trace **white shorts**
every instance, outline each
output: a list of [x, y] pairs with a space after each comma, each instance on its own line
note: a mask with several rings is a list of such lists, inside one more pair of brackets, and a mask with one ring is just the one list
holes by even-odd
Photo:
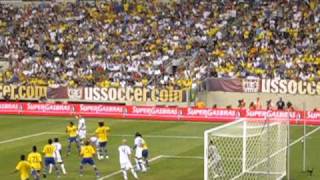
[[79, 138], [81, 139], [85, 139], [86, 137], [86, 130], [79, 130], [78, 133]]
[[121, 163], [120, 164], [121, 169], [128, 170], [133, 168], [133, 167], [130, 161]]
[[138, 147], [136, 149], [135, 157], [139, 159], [142, 158], [142, 153], [143, 149]]
[[60, 163], [64, 162], [63, 161], [60, 153], [59, 152], [55, 152], [54, 155], [55, 162]]

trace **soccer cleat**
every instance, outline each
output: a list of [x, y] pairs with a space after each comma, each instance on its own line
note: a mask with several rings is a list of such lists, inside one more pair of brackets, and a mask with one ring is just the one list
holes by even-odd
[[106, 159], [109, 159], [109, 156], [105, 156]]

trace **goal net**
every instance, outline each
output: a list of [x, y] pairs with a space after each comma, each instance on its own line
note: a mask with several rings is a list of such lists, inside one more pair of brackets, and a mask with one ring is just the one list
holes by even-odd
[[221, 179], [228, 179], [232, 180], [241, 179], [257, 179], [262, 180], [281, 179], [286, 176], [288, 132], [288, 127], [289, 121], [286, 119], [275, 119], [271, 118], [265, 119], [243, 118], [242, 119], [205, 131], [204, 136], [204, 180]]

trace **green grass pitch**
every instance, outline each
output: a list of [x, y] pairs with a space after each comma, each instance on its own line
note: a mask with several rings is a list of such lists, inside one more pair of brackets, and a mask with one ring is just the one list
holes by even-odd
[[[116, 180], [122, 180], [122, 174], [116, 172], [120, 169], [118, 159], [118, 153], [117, 148], [120, 144], [122, 139], [126, 138], [132, 147], [134, 134], [137, 130], [142, 133], [149, 146], [150, 159], [156, 159], [150, 163], [151, 167], [147, 173], [138, 173], [141, 180], [203, 180], [203, 132], [207, 129], [212, 128], [220, 124], [210, 123], [180, 122], [133, 120], [120, 120], [104, 119], [104, 121], [111, 129], [111, 133], [108, 148], [110, 159], [100, 161], [96, 160], [97, 166], [102, 176], [109, 176], [105, 179]], [[18, 174], [12, 174], [19, 159], [20, 154], [28, 154], [31, 150], [32, 145], [37, 145], [40, 151], [46, 143], [48, 138], [58, 137], [63, 145], [63, 156], [68, 174], [59, 178], [62, 180], [95, 179], [93, 170], [88, 166], [85, 167], [85, 172], [83, 177], [79, 177], [79, 168], [80, 158], [77, 153], [76, 147], [72, 146], [72, 152], [71, 156], [65, 157], [67, 137], [64, 132], [67, 125], [70, 120], [77, 121], [70, 117], [48, 117], [0, 116], [0, 180], [10, 180], [19, 179]], [[320, 146], [320, 131], [317, 131], [307, 138], [307, 168], [313, 168], [314, 172], [312, 176], [302, 172], [302, 143], [297, 143], [290, 148], [291, 156], [290, 173], [291, 179], [295, 180], [308, 179], [320, 179], [320, 158], [319, 154]], [[97, 126], [97, 122], [102, 119], [92, 118], [86, 118], [88, 134], [92, 134]], [[303, 135], [303, 127], [292, 126], [291, 131], [291, 140], [292, 142]], [[53, 175], [49, 175], [48, 180], [57, 178]], [[318, 127], [308, 127], [308, 132]], [[129, 172], [129, 180], [133, 178]], [[115, 175], [111, 176], [112, 172]]]

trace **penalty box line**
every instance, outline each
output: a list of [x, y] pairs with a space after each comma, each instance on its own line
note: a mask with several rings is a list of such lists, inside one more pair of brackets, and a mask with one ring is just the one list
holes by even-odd
[[[150, 163], [161, 159], [196, 159], [203, 160], [203, 157], [201, 156], [183, 156], [167, 155], [159, 155], [155, 157], [154, 157], [149, 160]], [[117, 170], [119, 171], [116, 171], [112, 173], [102, 177], [97, 180], [102, 180], [107, 179], [111, 177], [115, 176], [122, 173], [122, 170]]]
[[[41, 132], [39, 133], [33, 134], [19, 137], [6, 140], [0, 141], [0, 144], [3, 144], [17, 141], [34, 137], [45, 135], [63, 135], [67, 133], [57, 132]], [[201, 136], [179, 136], [161, 135], [146, 135], [143, 137], [150, 138], [159, 138], [176, 139], [203, 139], [203, 137]], [[133, 137], [133, 135], [125, 134], [114, 134], [109, 137], [115, 136], [113, 137]]]

